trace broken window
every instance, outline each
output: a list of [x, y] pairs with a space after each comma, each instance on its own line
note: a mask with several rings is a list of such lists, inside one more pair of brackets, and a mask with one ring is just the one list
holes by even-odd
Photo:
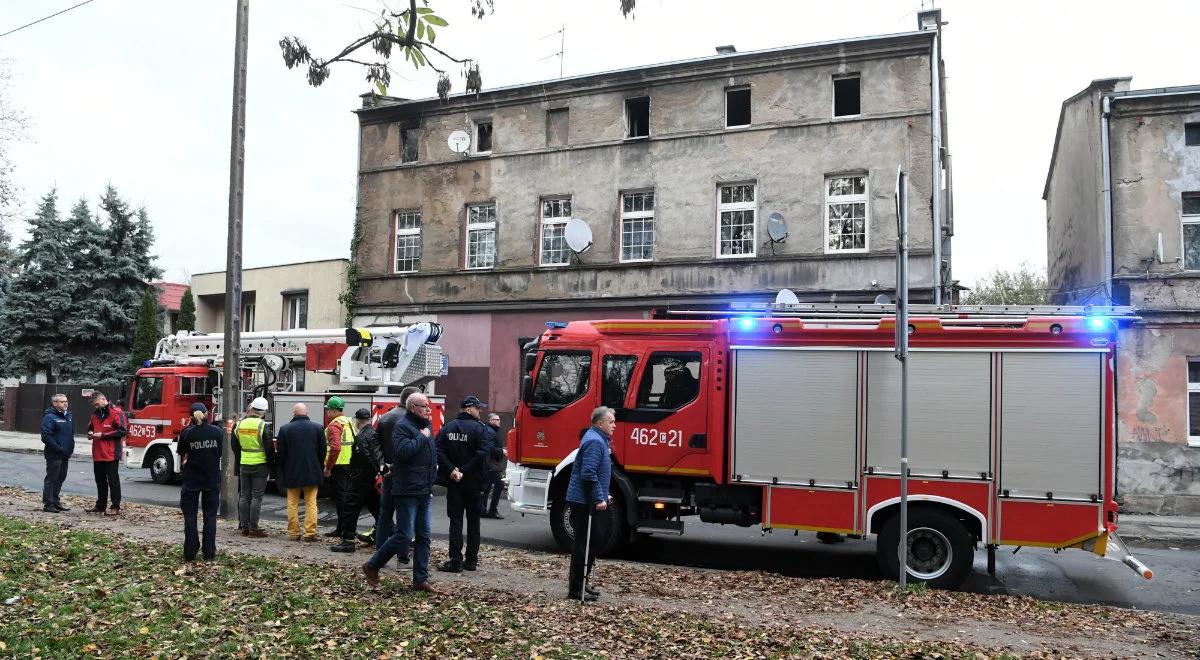
[[483, 154], [492, 152], [493, 134], [493, 124], [491, 120], [481, 120], [475, 123], [475, 153]]
[[756, 192], [756, 184], [750, 183], [718, 186], [718, 257], [755, 256]]
[[1187, 381], [1188, 403], [1188, 444], [1192, 446], [1200, 446], [1200, 358], [1189, 358], [1188, 363]]
[[749, 87], [726, 89], [726, 127], [736, 127], [747, 126], [751, 124], [751, 91]]
[[647, 137], [650, 133], [650, 97], [638, 97], [625, 100], [627, 138]]
[[655, 195], [653, 191], [626, 193], [622, 195], [620, 261], [624, 262], [653, 261], [655, 231], [654, 226], [654, 213]]
[[1200, 123], [1187, 123], [1185, 126], [1185, 146], [1200, 146]]
[[541, 201], [541, 228], [540, 265], [544, 266], [565, 265], [569, 264], [571, 252], [567, 244], [565, 236], [566, 222], [571, 217], [572, 209], [571, 198], [546, 198]]
[[465, 265], [466, 269], [485, 269], [494, 267], [496, 259], [496, 208], [495, 203], [468, 206], [467, 219], [466, 254]]
[[1182, 196], [1182, 223], [1184, 258], [1184, 270], [1200, 270], [1200, 192], [1184, 192]]
[[561, 147], [568, 145], [569, 123], [569, 108], [555, 108], [547, 110], [546, 119], [546, 141], [547, 147]]
[[397, 211], [395, 215], [395, 223], [396, 237], [394, 273], [410, 273], [418, 271], [421, 253], [421, 213], [418, 209], [410, 211]]
[[836, 117], [857, 115], [861, 113], [860, 77], [856, 75], [835, 77], [833, 81], [834, 102], [833, 115]]
[[418, 161], [418, 128], [414, 126], [409, 126], [400, 128], [401, 142], [401, 163], [407, 163]]
[[826, 253], [841, 252], [867, 252], [868, 211], [867, 180], [866, 175], [830, 177], [826, 179]]

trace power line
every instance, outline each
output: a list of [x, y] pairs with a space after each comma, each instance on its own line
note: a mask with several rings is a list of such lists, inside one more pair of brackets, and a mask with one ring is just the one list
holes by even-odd
[[85, 0], [73, 6], [16, 28], [7, 32], [0, 34], [0, 38], [4, 37], [52, 18], [93, 2], [95, 0]]

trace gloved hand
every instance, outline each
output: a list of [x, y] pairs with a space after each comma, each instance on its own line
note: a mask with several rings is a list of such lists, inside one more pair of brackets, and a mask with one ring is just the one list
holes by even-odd
[[376, 475], [374, 482], [374, 487], [377, 493], [381, 494], [383, 485], [383, 475]]

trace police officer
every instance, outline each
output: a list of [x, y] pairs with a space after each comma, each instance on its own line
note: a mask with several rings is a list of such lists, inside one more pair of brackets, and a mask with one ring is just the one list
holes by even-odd
[[[184, 519], [184, 547], [183, 552], [185, 561], [194, 561], [199, 549], [205, 561], [214, 559], [216, 552], [216, 519], [218, 511], [221, 476], [220, 464], [224, 434], [221, 428], [207, 422], [207, 410], [203, 402], [192, 403], [190, 423], [181, 433], [176, 450], [182, 462], [182, 483], [180, 505]], [[198, 507], [203, 509], [203, 543], [199, 538], [197, 527]]]
[[343, 414], [344, 402], [339, 396], [333, 396], [328, 399], [325, 408], [337, 414], [325, 428], [325, 433], [328, 449], [325, 461], [324, 478], [332, 479], [338, 522], [336, 528], [325, 536], [342, 539], [330, 549], [340, 552], [353, 552], [355, 547], [356, 520], [350, 520], [350, 512], [354, 499], [352, 483], [351, 460], [353, 453], [355, 438], [355, 428], [350, 419]]
[[[459, 415], [442, 427], [437, 436], [438, 470], [447, 479], [447, 512], [449, 519], [449, 559], [438, 567], [440, 571], [457, 573], [464, 569], [473, 571], [477, 568], [480, 537], [481, 492], [484, 485], [491, 445], [488, 430], [479, 419], [486, 404], [473, 394], [462, 401]], [[467, 521], [467, 545], [464, 563], [462, 530], [464, 513]]]
[[238, 423], [235, 433], [237, 440], [234, 447], [239, 456], [240, 470], [238, 519], [242, 535], [260, 538], [268, 536], [267, 532], [259, 528], [261, 504], [269, 475], [269, 467], [273, 453], [273, 444], [264, 418], [269, 407], [267, 400], [258, 396], [251, 403], [247, 416]]

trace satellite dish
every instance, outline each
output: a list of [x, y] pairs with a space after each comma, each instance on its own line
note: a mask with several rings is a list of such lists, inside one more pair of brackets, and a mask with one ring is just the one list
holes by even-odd
[[568, 247], [576, 254], [581, 254], [589, 249], [593, 243], [592, 233], [590, 228], [584, 220], [577, 218], [571, 218], [567, 220], [564, 232], [564, 237]]
[[470, 147], [471, 141], [469, 134], [463, 130], [455, 130], [448, 135], [447, 144], [451, 151], [459, 154], [466, 153]]
[[785, 218], [780, 212], [771, 212], [768, 218], [767, 227], [767, 232], [772, 242], [781, 242], [788, 237], [788, 230]]
[[775, 300], [775, 304], [780, 305], [791, 305], [800, 303], [794, 292], [786, 288], [779, 291]]
[[874, 301], [874, 304], [879, 305], [890, 305], [891, 301], [886, 294], [878, 294]]

